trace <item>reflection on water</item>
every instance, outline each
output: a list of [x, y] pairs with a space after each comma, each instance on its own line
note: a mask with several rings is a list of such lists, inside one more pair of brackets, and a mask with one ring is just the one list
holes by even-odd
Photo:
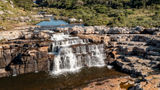
[[57, 28], [55, 27], [63, 28], [68, 27], [81, 26], [82, 26], [83, 28], [84, 24], [70, 24], [63, 20], [54, 20], [54, 18], [52, 17], [46, 17], [50, 19], [49, 21], [42, 21], [39, 23], [35, 25], [37, 25], [43, 27], [50, 28], [50, 25], [53, 29], [53, 27]]
[[22, 75], [16, 76], [18, 77], [1, 78], [0, 81], [0, 90], [47, 90], [62, 89], [70, 89], [74, 88], [81, 87], [94, 80], [99, 79], [115, 78], [116, 77], [123, 76], [126, 74], [123, 74], [114, 70], [110, 70], [106, 68], [84, 68], [78, 73], [71, 73], [65, 74], [58, 76], [52, 76], [46, 73], [42, 72], [36, 74], [34, 73]]
[[52, 17], [50, 21], [43, 21], [37, 24], [39, 26], [53, 26], [64, 25], [68, 25], [68, 23], [62, 20], [54, 20]]

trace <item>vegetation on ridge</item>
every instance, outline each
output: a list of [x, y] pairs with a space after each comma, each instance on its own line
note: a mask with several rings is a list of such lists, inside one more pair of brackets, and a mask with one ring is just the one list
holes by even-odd
[[57, 16], [73, 17], [79, 19], [83, 19], [85, 24], [88, 25], [100, 25], [119, 26], [126, 26], [130, 27], [135, 26], [154, 27], [155, 27], [159, 26], [160, 20], [160, 1], [158, 0], [37, 0], [38, 4], [43, 7], [48, 7], [47, 11], [51, 13], [51, 14], [55, 14]]
[[[46, 11], [51, 14], [54, 14], [56, 18], [62, 19], [71, 18], [82, 19], [84, 24], [87, 25], [101, 25], [114, 26], [118, 26], [125, 27], [123, 26], [131, 27], [135, 26], [154, 27], [158, 27], [160, 23], [160, 0], [37, 0], [37, 5], [33, 4], [33, 0], [1, 0], [0, 3], [0, 13], [2, 10], [5, 14], [0, 14], [0, 18], [1, 22], [0, 21], [0, 26], [4, 26], [15, 23], [20, 22], [17, 20], [11, 20], [18, 17], [23, 16], [27, 16], [31, 14], [31, 12], [34, 12], [33, 6], [37, 6], [37, 9], [38, 7], [40, 11]], [[3, 2], [5, 1], [9, 1], [7, 3]], [[11, 1], [13, 2], [13, 8]], [[44, 7], [42, 8], [39, 7]]]
[[[33, 1], [31, 0], [1, 0], [0, 3], [0, 30], [6, 30], [13, 29], [13, 27], [18, 26], [24, 25], [25, 24], [29, 22], [24, 22], [21, 20], [19, 19], [22, 19], [26, 17], [28, 18], [29, 17], [30, 19], [30, 15], [33, 14], [32, 9], [31, 11], [32, 7], [32, 3], [34, 2], [27, 2], [29, 1]], [[27, 3], [29, 4], [26, 4]]]

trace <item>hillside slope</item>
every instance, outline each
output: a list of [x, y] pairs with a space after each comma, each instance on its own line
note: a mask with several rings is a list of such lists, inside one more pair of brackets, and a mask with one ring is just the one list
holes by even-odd
[[[49, 13], [62, 17], [61, 16], [69, 17], [70, 18], [83, 19], [85, 25], [101, 25], [125, 27], [133, 27], [137, 26], [150, 27], [158, 27], [160, 22], [160, 0], [43, 0], [43, 2], [38, 2], [40, 3], [39, 5], [43, 7], [46, 7]], [[40, 1], [42, 0], [38, 0]]]
[[0, 3], [0, 30], [7, 30], [11, 29], [16, 26], [20, 26], [18, 25], [26, 23], [25, 24], [28, 22], [31, 22], [32, 21], [30, 15], [33, 13], [30, 11], [24, 10], [24, 9], [17, 6], [16, 6], [12, 0], [1, 0]]

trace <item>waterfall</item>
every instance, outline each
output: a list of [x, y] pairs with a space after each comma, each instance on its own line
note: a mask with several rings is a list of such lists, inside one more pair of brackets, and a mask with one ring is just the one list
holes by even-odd
[[50, 71], [50, 67], [51, 65], [50, 60], [48, 60], [48, 71]]
[[[105, 57], [104, 54], [102, 52], [100, 52], [100, 50], [99, 50], [98, 46], [96, 46], [94, 47], [94, 50], [92, 49], [93, 50], [92, 52], [92, 55], [91, 55], [90, 56], [88, 55], [86, 56], [87, 58], [86, 58], [87, 62], [86, 63], [87, 66], [89, 66], [89, 67], [102, 67], [105, 66], [104, 58], [105, 59], [104, 57]], [[95, 51], [94, 50], [95, 50]], [[93, 51], [94, 51], [94, 52]]]
[[[78, 37], [73, 37], [69, 35], [62, 33], [56, 33], [55, 35], [54, 33], [51, 39], [52, 41], [53, 39], [52, 48], [52, 53], [55, 55], [53, 63], [53, 68], [51, 73], [54, 74], [61, 74], [67, 72], [76, 72], [80, 70], [81, 68], [85, 66], [90, 67], [101, 67], [105, 66], [105, 62], [104, 61], [105, 57], [104, 52], [104, 45], [102, 44], [98, 45], [92, 44], [90, 43], [89, 45], [89, 40], [87, 39], [81, 39]], [[48, 63], [50, 63], [49, 61]], [[49, 66], [48, 67], [49, 69]]]
[[38, 73], [38, 67], [36, 59], [34, 62], [35, 69], [35, 73]]
[[12, 76], [17, 76], [17, 72], [15, 67], [11, 70], [13, 70], [13, 72]]
[[77, 65], [79, 64], [77, 61], [76, 55], [72, 52], [72, 48], [66, 47], [65, 48], [61, 48], [60, 52], [56, 57], [55, 55], [54, 62], [53, 72], [52, 73], [54, 74], [58, 74], [66, 72], [74, 72], [80, 69], [82, 67]]

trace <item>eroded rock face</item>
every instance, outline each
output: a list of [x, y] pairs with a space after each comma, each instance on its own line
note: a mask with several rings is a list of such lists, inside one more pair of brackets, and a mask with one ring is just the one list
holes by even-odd
[[[44, 71], [49, 71], [54, 69], [53, 65], [55, 64], [54, 59], [54, 55], [58, 55], [56, 54], [57, 52], [63, 62], [65, 60], [67, 61], [65, 62], [71, 64], [65, 59], [63, 59], [63, 55], [68, 55], [66, 51], [65, 50], [67, 50], [70, 52], [75, 53], [73, 54], [76, 58], [77, 62], [79, 61], [80, 62], [78, 63], [83, 65], [79, 65], [75, 64], [75, 65], [85, 67], [95, 66], [103, 66], [109, 61], [104, 61], [104, 59], [106, 59], [105, 49], [105, 45], [101, 42], [103, 41], [96, 41], [98, 42], [94, 43], [95, 42], [87, 39], [82, 39], [78, 37], [73, 36], [73, 37], [67, 34], [54, 32], [50, 30], [34, 30], [34, 28], [22, 27], [24, 28], [16, 28], [19, 29], [23, 29], [25, 30], [21, 30], [13, 31], [3, 32], [2, 36], [4, 36], [6, 40], [7, 41], [2, 41], [0, 47], [0, 69], [1, 69], [0, 73], [0, 77], [11, 76], [15, 76], [21, 74], [33, 72]], [[62, 49], [65, 51], [60, 53], [60, 49]], [[6, 33], [10, 33], [7, 37]], [[102, 38], [100, 36], [97, 40]], [[70, 57], [71, 56], [66, 56], [66, 58]], [[71, 48], [66, 48], [66, 47], [70, 47]], [[52, 47], [55, 46], [54, 48]]]
[[[9, 34], [7, 39], [10, 39], [7, 41], [1, 42], [0, 47], [0, 77], [4, 77], [6, 76], [22, 74], [26, 73], [42, 71], [48, 71], [48, 62], [49, 60], [52, 61], [54, 56], [47, 53], [50, 45], [51, 44], [49, 40], [50, 36], [48, 33], [44, 32], [33, 32], [32, 30], [28, 30], [26, 31], [10, 31], [8, 32]], [[0, 34], [7, 34], [4, 32]], [[14, 40], [9, 40], [11, 39], [16, 39]], [[6, 36], [7, 38], [7, 35]], [[12, 36], [14, 37], [11, 37]]]
[[[54, 56], [48, 54], [49, 42], [29, 41], [25, 40], [23, 41], [13, 41], [15, 42], [11, 44], [13, 45], [4, 46], [2, 47], [0, 57], [0, 69], [1, 67], [0, 77], [3, 77], [4, 75], [5, 74], [10, 75], [27, 73], [39, 71], [47, 71], [48, 69], [46, 64], [49, 62], [47, 61], [51, 59], [49, 58]], [[17, 43], [21, 43], [22, 44], [17, 44]]]
[[154, 32], [154, 35], [159, 35], [158, 33], [160, 32], [160, 28], [154, 28], [146, 29], [140, 26], [134, 27], [136, 28], [132, 28], [122, 27], [124, 28], [118, 27], [113, 27], [97, 26], [84, 26], [86, 27], [79, 26], [76, 26], [72, 27], [67, 27], [63, 28], [57, 27], [58, 28], [50, 27], [47, 28], [47, 27], [44, 29], [51, 29], [51, 28], [55, 29], [59, 31], [66, 31], [71, 32], [75, 31], [79, 33], [77, 34], [153, 34]]
[[[159, 67], [158, 69], [160, 62], [159, 63], [160, 53], [160, 37], [158, 34], [158, 33], [160, 29], [158, 28], [144, 29], [146, 28], [141, 27], [137, 26], [139, 27], [128, 29], [130, 28], [116, 28], [118, 27], [112, 28], [104, 28], [98, 31], [104, 30], [103, 33], [88, 34], [90, 33], [83, 34], [85, 33], [81, 34], [79, 31], [78, 36], [79, 36], [83, 38], [87, 38], [93, 41], [94, 42], [103, 42], [106, 44], [107, 48], [106, 50], [109, 56], [106, 57], [112, 57], [113, 59], [114, 60], [109, 59], [111, 60], [110, 64], [114, 64], [114, 65], [119, 67], [120, 70], [131, 74], [133, 76], [147, 76], [156, 72], [159, 72]], [[96, 29], [92, 29], [94, 33], [96, 30]], [[111, 53], [113, 52], [116, 52], [116, 54]]]
[[[126, 28], [113, 27], [113, 28], [102, 26], [88, 26], [86, 27], [76, 26], [74, 27], [60, 28], [48, 29], [53, 30], [57, 32], [64, 32], [68, 34], [79, 36], [82, 39], [88, 39], [90, 42], [95, 44], [100, 43], [105, 44], [106, 61], [105, 63], [114, 65], [116, 67], [120, 70], [129, 74], [132, 76], [141, 76], [142, 80], [119, 79], [106, 81], [98, 83], [97, 82], [89, 85], [88, 87], [84, 88], [84, 90], [91, 89], [96, 90], [96, 88], [102, 89], [105, 88], [109, 88], [117, 90], [122, 89], [123, 84], [127, 81], [131, 80], [131, 84], [127, 82], [126, 88], [129, 85], [134, 85], [128, 90], [137, 89], [145, 89], [150, 87], [153, 85], [154, 87], [149, 89], [155, 89], [159, 88], [159, 81], [160, 81], [158, 76], [152, 76], [150, 80], [150, 75], [159, 73], [160, 69], [160, 38], [159, 31], [160, 33], [160, 28], [156, 28], [146, 29], [142, 27], [130, 28]], [[9, 37], [8, 42], [3, 43], [0, 47], [0, 77], [31, 72], [44, 71], [48, 70], [48, 62], [52, 62], [54, 55], [48, 54], [48, 49], [50, 45], [51, 45], [49, 41], [51, 34], [47, 32], [47, 30], [43, 31], [44, 28], [39, 27], [35, 30], [42, 30], [42, 32], [36, 32], [32, 27], [31, 31], [27, 31], [16, 35], [14, 40], [10, 40], [10, 35], [5, 37]], [[82, 52], [89, 49], [83, 49], [89, 46], [85, 45], [80, 45], [79, 49], [76, 45], [72, 47], [75, 53]], [[124, 80], [123, 83], [117, 82], [117, 80]], [[113, 86], [109, 84], [115, 83]], [[63, 43], [62, 41], [57, 43]], [[15, 35], [17, 34], [12, 34]]]

